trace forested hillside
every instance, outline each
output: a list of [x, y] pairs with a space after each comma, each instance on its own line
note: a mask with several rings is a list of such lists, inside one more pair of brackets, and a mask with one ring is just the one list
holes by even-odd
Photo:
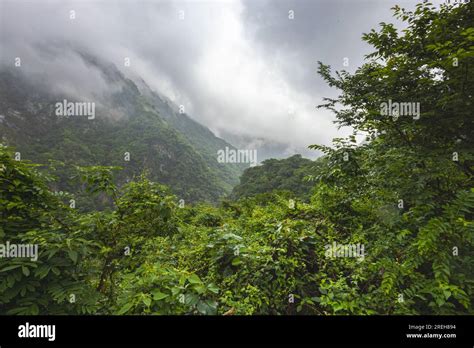
[[[45, 164], [50, 160], [65, 162], [66, 167], [57, 167], [56, 172], [61, 175], [56, 185], [58, 191], [70, 190], [66, 179], [69, 174], [69, 168], [74, 165], [97, 165], [118, 166], [123, 169], [118, 175], [117, 181], [122, 184], [146, 170], [150, 173], [150, 178], [169, 186], [173, 192], [186, 201], [216, 201], [229, 193], [238, 181], [238, 176], [249, 165], [220, 163], [215, 159], [218, 150], [233, 146], [215, 136], [211, 131], [179, 111], [178, 107], [151, 90], [143, 81], [135, 83], [126, 77], [113, 65], [81, 52], [80, 55], [87, 66], [101, 74], [107, 82], [112, 93], [100, 99], [95, 117], [91, 120], [84, 117], [59, 117], [55, 115], [55, 103], [59, 100], [77, 100], [79, 96], [61, 95], [43, 83], [34, 80], [14, 68], [6, 68], [0, 71], [0, 137], [3, 144], [13, 146], [23, 159]], [[91, 202], [78, 196], [81, 208], [101, 207], [99, 202]]]
[[257, 194], [275, 191], [286, 191], [295, 197], [308, 198], [311, 196], [311, 190], [314, 184], [304, 179], [317, 171], [317, 162], [302, 158], [301, 155], [295, 155], [286, 159], [279, 160], [275, 159], [269, 159], [262, 162], [260, 166], [249, 168], [245, 170], [240, 179], [239, 185], [235, 186], [232, 192], [231, 197], [235, 199], [253, 196]]
[[[472, 100], [474, 81], [474, 6], [473, 2], [461, 5], [436, 7], [420, 3], [412, 13], [396, 7], [393, 13], [407, 24], [406, 31], [399, 31], [387, 23], [362, 37], [374, 50], [354, 73], [335, 71], [321, 62], [318, 73], [340, 93], [336, 99], [326, 99], [323, 106], [336, 114], [338, 124], [353, 127], [354, 133], [367, 135], [367, 140], [360, 144], [354, 136], [334, 140], [333, 146], [312, 145], [325, 153], [314, 170], [305, 159], [295, 157], [282, 161], [268, 161], [260, 168], [248, 169], [236, 191], [242, 199], [225, 201], [219, 206], [182, 203], [163, 183], [154, 182], [157, 173], [142, 174], [122, 186], [115, 180], [120, 171], [83, 162], [81, 167], [69, 167], [71, 180], [80, 180], [84, 201], [106, 196], [113, 203], [105, 210], [84, 212], [70, 204], [77, 192], [55, 194], [54, 168], [15, 159], [15, 148], [0, 147], [0, 242], [38, 244], [39, 259], [0, 258], [0, 312], [10, 314], [217, 314], [221, 315], [286, 314], [346, 315], [351, 314], [474, 314], [474, 120]], [[182, 154], [179, 172], [194, 184], [208, 185], [211, 171], [189, 171], [193, 160], [185, 145], [180, 147]], [[155, 114], [146, 113], [129, 121], [132, 128], [142, 138], [158, 132], [167, 140], [172, 130], [154, 126], [151, 119]], [[70, 141], [69, 129], [57, 124], [62, 145], [85, 143]], [[395, 103], [419, 103], [418, 112], [389, 108]], [[89, 150], [68, 148], [64, 153], [82, 160]], [[102, 151], [126, 151], [118, 143], [112, 143]], [[303, 174], [310, 180], [297, 185], [293, 178], [303, 179]], [[129, 136], [118, 129], [113, 139]], [[283, 188], [295, 193], [264, 192]], [[35, 148], [51, 151], [38, 142]], [[142, 146], [136, 150], [146, 152], [150, 147]], [[306, 203], [302, 197], [311, 195]]]

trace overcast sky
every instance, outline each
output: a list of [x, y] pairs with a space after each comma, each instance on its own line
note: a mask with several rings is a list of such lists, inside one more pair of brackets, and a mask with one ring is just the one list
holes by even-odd
[[[66, 43], [87, 48], [92, 53], [114, 63], [128, 76], [138, 74], [152, 87], [185, 108], [186, 113], [212, 130], [219, 136], [240, 135], [258, 142], [269, 142], [281, 144], [286, 155], [301, 152], [310, 144], [318, 143], [329, 144], [333, 137], [348, 134], [349, 130], [338, 131], [332, 114], [315, 108], [324, 96], [333, 96], [337, 91], [330, 90], [316, 73], [317, 60], [330, 64], [336, 69], [355, 70], [363, 61], [363, 55], [371, 52], [371, 48], [361, 41], [361, 34], [377, 27], [379, 22], [395, 22], [390, 9], [395, 4], [412, 9], [415, 2], [407, 0], [284, 0], [186, 1], [91, 1], [46, 1], [0, 0], [0, 39], [2, 64], [13, 64], [14, 57], [22, 57], [22, 67], [33, 73], [46, 73], [55, 76], [55, 88], [77, 90], [78, 94], [87, 96], [89, 90], [108, 87], [72, 52], [52, 50], [52, 54], [38, 54], [38, 46], [52, 47]], [[130, 67], [124, 67], [124, 57], [130, 57]], [[346, 57], [349, 63], [347, 68], [342, 65]], [[75, 18], [71, 19], [71, 11], [75, 11]]]

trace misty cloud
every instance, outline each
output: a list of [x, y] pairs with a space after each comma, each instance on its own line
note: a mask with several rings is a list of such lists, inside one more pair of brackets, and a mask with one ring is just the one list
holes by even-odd
[[[2, 0], [0, 4], [0, 64], [13, 66], [15, 57], [22, 57], [22, 71], [40, 80], [47, 81], [53, 91], [89, 98], [98, 98], [110, 92], [110, 81], [104, 81], [98, 70], [84, 63], [77, 50], [88, 52], [116, 65], [126, 76], [143, 78], [151, 87], [168, 97], [178, 105], [184, 105], [186, 113], [221, 136], [230, 136], [240, 146], [276, 144], [285, 155], [298, 152], [310, 155], [306, 148], [309, 144], [318, 143], [328, 144], [333, 137], [347, 134], [349, 130], [338, 131], [332, 114], [315, 108], [324, 96], [335, 95], [316, 74], [316, 62], [320, 60], [333, 65], [335, 69], [353, 70], [362, 63], [363, 55], [371, 52], [370, 48], [360, 40], [362, 33], [376, 27], [382, 20], [394, 22], [390, 9], [396, 3], [410, 7], [412, 1], [357, 1], [331, 0], [311, 1], [279, 0], [186, 2], [172, 1], [50, 1], [42, 3]], [[349, 58], [349, 68], [342, 65], [344, 56]], [[126, 58], [130, 59], [130, 67], [123, 66]], [[290, 10], [294, 12], [294, 19], [288, 19]]]

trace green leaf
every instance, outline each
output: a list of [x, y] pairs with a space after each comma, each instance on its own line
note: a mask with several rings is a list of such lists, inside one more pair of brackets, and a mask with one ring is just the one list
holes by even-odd
[[21, 265], [11, 265], [13, 266], [8, 266], [4, 268], [1, 270], [0, 271], [0, 272], [4, 272], [7, 271], [21, 267]]
[[75, 263], [77, 263], [78, 255], [78, 253], [76, 251], [70, 250], [69, 249], [68, 254], [71, 260]]
[[216, 294], [220, 293], [219, 292], [219, 289], [215, 284], [211, 283], [208, 286], [208, 290]]
[[193, 274], [187, 278], [189, 282], [189, 283], [193, 284], [202, 283], [201, 279], [195, 274]]
[[196, 284], [198, 285], [194, 285], [194, 290], [199, 293], [197, 294], [202, 294], [206, 291], [206, 287], [205, 286], [201, 284]]
[[210, 315], [216, 314], [217, 310], [217, 302], [211, 300], [208, 300], [204, 301], [199, 301], [198, 305], [197, 303], [197, 308], [198, 310], [201, 314]]
[[130, 303], [126, 303], [117, 313], [119, 315], [125, 314], [126, 313], [132, 308], [133, 304], [133, 303], [128, 302]]
[[187, 294], [185, 297], [185, 304], [192, 306], [194, 306], [199, 300], [199, 299], [198, 295], [194, 294]]
[[150, 297], [146, 296], [148, 297], [144, 297], [143, 299], [143, 303], [148, 307], [150, 306], [152, 301]]
[[155, 290], [151, 292], [152, 295], [154, 300], [157, 301], [159, 301], [165, 298], [169, 297], [169, 295], [159, 291], [160, 290]]
[[29, 271], [28, 267], [22, 266], [22, 271], [25, 276], [29, 276], [30, 274], [30, 269]]
[[232, 261], [232, 265], [235, 266], [239, 265], [243, 263], [242, 259], [239, 257], [235, 257]]

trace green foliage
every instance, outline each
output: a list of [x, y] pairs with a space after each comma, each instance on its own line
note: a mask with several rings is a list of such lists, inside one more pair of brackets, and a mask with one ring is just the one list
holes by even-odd
[[134, 272], [126, 275], [125, 276], [121, 285], [122, 291], [117, 302], [118, 309], [116, 314], [201, 314], [213, 315], [217, 313], [217, 296], [219, 289], [212, 283], [206, 284], [195, 274], [191, 274], [187, 272], [167, 267], [160, 264], [144, 264]]
[[245, 170], [240, 179], [240, 184], [234, 187], [231, 197], [235, 199], [246, 197], [254, 196], [258, 194], [274, 191], [285, 191], [296, 197], [303, 198], [309, 198], [312, 186], [314, 186], [304, 178], [314, 172], [317, 163], [301, 157], [301, 155], [295, 155], [283, 160], [270, 159], [263, 161], [261, 165], [251, 168]]
[[[315, 177], [320, 186], [311, 201], [337, 230], [339, 240], [350, 234], [352, 239], [365, 240], [368, 255], [359, 267], [355, 262], [350, 272], [357, 280], [356, 284], [347, 284], [347, 272], [331, 278], [331, 287], [343, 289], [342, 293], [331, 295], [340, 301], [341, 306], [325, 301], [338, 311], [351, 312], [350, 305], [356, 297], [355, 310], [369, 308], [376, 313], [397, 314], [440, 314], [473, 313], [472, 227], [473, 148], [472, 85], [466, 82], [472, 80], [473, 50], [472, 42], [466, 34], [472, 26], [473, 5], [443, 6], [438, 10], [430, 4], [419, 4], [414, 12], [408, 12], [395, 7], [395, 15], [408, 22], [408, 27], [400, 36], [391, 24], [382, 23], [380, 32], [372, 31], [364, 36], [364, 40], [373, 45], [377, 51], [367, 56], [370, 60], [351, 75], [344, 71], [332, 76], [329, 66], [320, 64], [320, 73], [330, 85], [338, 88], [342, 94], [336, 99], [326, 99], [327, 103], [321, 106], [335, 111], [339, 125], [352, 126], [356, 132], [365, 132], [369, 141], [357, 147], [354, 136], [344, 139], [335, 139], [334, 147], [312, 146], [326, 153], [326, 164]], [[394, 118], [380, 114], [380, 105], [389, 100], [405, 102], [420, 102], [420, 118], [402, 116]]]
[[[77, 314], [94, 312], [96, 302], [100, 297], [89, 284], [83, 282], [89, 278], [87, 269], [82, 261], [90, 257], [98, 248], [95, 241], [86, 239], [81, 230], [77, 228], [74, 212], [46, 187], [48, 178], [40, 174], [32, 164], [13, 160], [13, 153], [3, 146], [0, 146], [0, 183], [1, 187], [0, 206], [0, 245], [15, 244], [37, 246], [37, 260], [31, 258], [0, 258], [0, 305], [3, 314], [33, 314], [46, 313], [55, 314]], [[70, 303], [72, 294], [76, 302]]]
[[[325, 155], [315, 163], [296, 156], [283, 161], [269, 160], [260, 167], [248, 169], [234, 193], [240, 199], [222, 202], [221, 206], [181, 204], [168, 188], [151, 180], [147, 174], [136, 173], [129, 182], [118, 185], [120, 174], [114, 167], [69, 167], [57, 162], [41, 169], [24, 161], [15, 161], [11, 150], [0, 147], [0, 243], [30, 243], [39, 245], [39, 259], [0, 258], [0, 306], [2, 314], [189, 314], [193, 315], [310, 314], [322, 315], [423, 314], [474, 314], [474, 210], [472, 108], [472, 5], [444, 6], [439, 10], [425, 3], [411, 13], [395, 8], [395, 14], [408, 22], [408, 28], [400, 34], [390, 25], [382, 23], [381, 32], [372, 31], [363, 38], [377, 49], [354, 74], [340, 72], [333, 76], [330, 67], [320, 64], [320, 74], [342, 93], [337, 99], [327, 99], [324, 106], [335, 112], [338, 124], [352, 126], [356, 133], [367, 135], [367, 141], [357, 145], [356, 134], [344, 139], [334, 139], [333, 147], [313, 145]], [[380, 115], [380, 104], [388, 99], [421, 102], [421, 118], [400, 117], [394, 118]], [[71, 191], [54, 194], [56, 182], [46, 172], [68, 167], [66, 172], [81, 185], [67, 185]], [[100, 211], [75, 210], [69, 203], [70, 197], [80, 197], [86, 201], [100, 197], [105, 203]], [[364, 245], [364, 255], [342, 257], [328, 253], [328, 245]], [[458, 66], [450, 65], [454, 51], [458, 60]], [[443, 69], [440, 75], [429, 68]]]

